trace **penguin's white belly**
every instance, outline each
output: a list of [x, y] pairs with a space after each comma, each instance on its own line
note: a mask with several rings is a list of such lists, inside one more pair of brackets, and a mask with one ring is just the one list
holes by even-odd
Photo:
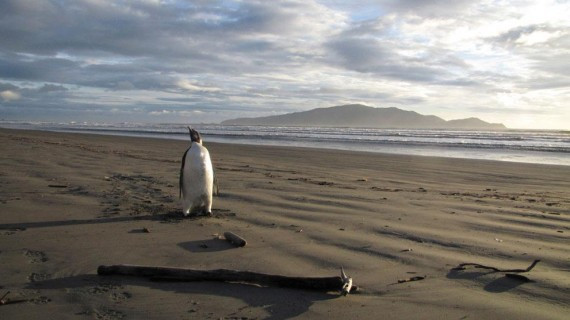
[[182, 198], [183, 202], [183, 211], [185, 215], [192, 213], [210, 213], [212, 204], [213, 178], [213, 171], [211, 161], [208, 150], [199, 144], [193, 143], [186, 156], [183, 172]]

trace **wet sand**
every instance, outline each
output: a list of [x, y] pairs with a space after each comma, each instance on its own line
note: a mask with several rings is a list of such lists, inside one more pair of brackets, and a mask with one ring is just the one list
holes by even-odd
[[[182, 141], [0, 129], [2, 157], [0, 172], [0, 296], [9, 291], [8, 299], [25, 301], [0, 306], [0, 318], [109, 319], [309, 319], [484, 319], [565, 319], [570, 312], [570, 167], [298, 148], [232, 145], [203, 142], [209, 148], [219, 181], [220, 195], [214, 198], [213, 218], [182, 219], [178, 196], [179, 161], [189, 143]], [[343, 298], [335, 292], [327, 293], [235, 283], [194, 282], [188, 283], [153, 282], [140, 278], [96, 275], [98, 265], [133, 264], [201, 269], [234, 269], [293, 276], [337, 276], [342, 265], [361, 291]], [[477, 263], [498, 268], [526, 268], [535, 258], [542, 261], [526, 275], [530, 283], [483, 269], [451, 270], [461, 263]], [[249, 242], [239, 249], [218, 238], [226, 231], [236, 232]], [[423, 277], [417, 281], [397, 283], [415, 277]]]

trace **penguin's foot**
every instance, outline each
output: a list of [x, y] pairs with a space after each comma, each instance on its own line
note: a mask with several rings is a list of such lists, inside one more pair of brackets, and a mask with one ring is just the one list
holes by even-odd
[[213, 215], [211, 211], [210, 211], [203, 210], [198, 212], [194, 215], [197, 216], [212, 217]]

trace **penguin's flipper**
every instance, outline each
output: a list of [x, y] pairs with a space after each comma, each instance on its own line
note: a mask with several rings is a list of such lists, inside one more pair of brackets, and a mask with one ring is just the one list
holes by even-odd
[[188, 148], [184, 154], [182, 160], [180, 172], [179, 177], [179, 198], [181, 198], [182, 191], [183, 187], [184, 171], [185, 161], [187, 154], [190, 148]]

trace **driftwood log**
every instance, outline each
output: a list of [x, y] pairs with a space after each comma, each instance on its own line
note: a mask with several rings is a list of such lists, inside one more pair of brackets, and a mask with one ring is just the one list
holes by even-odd
[[358, 287], [352, 285], [352, 278], [348, 277], [341, 267], [341, 276], [331, 277], [296, 277], [266, 274], [253, 272], [223, 269], [211, 270], [200, 270], [180, 268], [144, 266], [132, 265], [112, 265], [108, 266], [100, 265], [97, 270], [98, 275], [119, 275], [145, 277], [152, 280], [165, 281], [209, 281], [250, 283], [267, 286], [274, 286], [301, 289], [324, 291], [339, 291], [344, 295], [358, 290]]
[[230, 232], [225, 232], [224, 235], [225, 239], [230, 242], [239, 247], [244, 247], [247, 243], [247, 241], [245, 239], [238, 235], [234, 233]]
[[481, 269], [492, 270], [488, 273], [505, 273], [505, 277], [518, 280], [524, 282], [532, 282], [532, 280], [527, 277], [520, 274], [521, 273], [526, 273], [531, 271], [541, 260], [536, 259], [525, 269], [502, 269], [491, 266], [484, 265], [476, 263], [460, 263], [457, 267], [450, 269], [453, 271], [462, 271], [467, 269], [467, 267], [471, 267]]
[[492, 272], [511, 273], [523, 273], [531, 271], [541, 260], [535, 260], [525, 269], [500, 269], [495, 267], [474, 263], [462, 263], [457, 266], [457, 267], [451, 269], [454, 270], [458, 271], [465, 270], [468, 266], [476, 268], [492, 270]]

